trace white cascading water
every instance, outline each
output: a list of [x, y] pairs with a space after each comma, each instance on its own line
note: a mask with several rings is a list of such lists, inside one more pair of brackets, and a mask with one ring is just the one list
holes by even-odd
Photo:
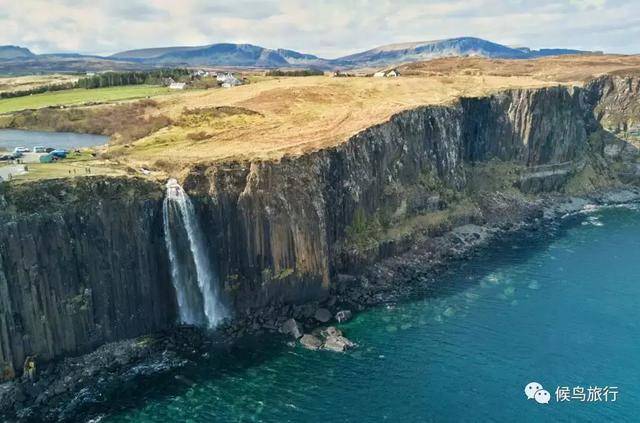
[[[193, 205], [188, 195], [175, 179], [170, 179], [166, 185], [167, 190], [163, 206], [163, 219], [166, 245], [169, 255], [173, 285], [176, 291], [181, 323], [196, 325], [206, 324], [210, 328], [214, 327], [226, 317], [226, 312], [219, 299], [217, 281], [209, 260], [206, 254], [206, 245], [202, 237]], [[195, 270], [196, 285], [187, 280], [188, 270], [181, 268], [183, 265], [178, 258], [178, 251], [171, 224], [181, 220], [173, 217], [181, 217], [182, 224], [186, 233]], [[201, 296], [202, 301], [193, 301], [194, 295]], [[203, 311], [206, 322], [202, 322]], [[197, 288], [200, 292], [192, 292]]]

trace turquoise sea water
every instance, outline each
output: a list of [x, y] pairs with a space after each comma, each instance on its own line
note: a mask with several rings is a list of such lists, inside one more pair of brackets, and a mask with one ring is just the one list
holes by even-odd
[[[139, 389], [125, 392], [113, 403], [114, 411], [102, 420], [110, 422], [166, 422], [259, 421], [269, 422], [488, 421], [637, 421], [640, 396], [640, 211], [628, 208], [610, 208], [567, 219], [559, 226], [500, 244], [494, 249], [457, 265], [440, 279], [438, 287], [419, 290], [412, 299], [362, 312], [341, 328], [361, 347], [346, 354], [310, 351], [288, 347], [282, 341], [250, 341], [202, 361], [198, 367], [165, 377]], [[555, 393], [557, 386], [576, 387], [617, 387], [617, 401], [588, 401], [557, 402]], [[524, 385], [536, 381], [552, 394], [548, 405], [525, 399]]]

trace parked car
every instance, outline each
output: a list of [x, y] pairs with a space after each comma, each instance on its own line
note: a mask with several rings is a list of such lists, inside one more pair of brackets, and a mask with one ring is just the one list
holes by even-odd
[[66, 150], [54, 150], [49, 153], [49, 154], [54, 157], [61, 158], [66, 158], [68, 153]]
[[49, 153], [55, 150], [55, 148], [47, 147], [45, 150], [46, 153]]
[[39, 159], [40, 163], [50, 163], [54, 161], [54, 156], [53, 156], [50, 154], [41, 155]]
[[29, 148], [25, 147], [17, 147], [14, 149], [14, 153], [26, 153], [32, 151]]
[[12, 160], [14, 159], [14, 155], [10, 154], [1, 154], [0, 157], [0, 161], [5, 161]]
[[46, 148], [43, 146], [36, 146], [34, 147], [33, 148], [33, 152], [36, 153], [46, 153]]

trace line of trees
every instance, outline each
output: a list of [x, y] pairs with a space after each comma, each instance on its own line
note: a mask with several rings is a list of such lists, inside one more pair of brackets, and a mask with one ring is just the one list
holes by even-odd
[[271, 70], [266, 72], [266, 76], [295, 76], [293, 77], [302, 76], [300, 77], [309, 76], [316, 76], [325, 74], [322, 70], [316, 69], [303, 69], [301, 70], [293, 70], [289, 71], [277, 70]]
[[161, 69], [149, 71], [117, 72], [106, 72], [79, 79], [77, 82], [77, 88], [87, 88], [87, 89], [129, 85], [154, 84], [161, 84], [164, 79], [169, 78], [176, 80], [189, 76], [192, 73], [187, 69]]
[[0, 99], [19, 97], [35, 94], [39, 94], [52, 91], [58, 91], [77, 88], [82, 88], [91, 89], [118, 86], [147, 84], [152, 85], [161, 85], [165, 79], [171, 78], [174, 80], [184, 79], [192, 74], [188, 69], [175, 68], [177, 69], [160, 69], [148, 71], [116, 72], [105, 72], [81, 78], [77, 82], [72, 82], [59, 84], [45, 85], [29, 89], [17, 91], [0, 92]]
[[71, 89], [76, 87], [76, 83], [70, 82], [72, 83], [67, 83], [41, 86], [25, 90], [16, 91], [0, 92], [0, 99], [10, 98], [17, 97], [26, 96], [34, 94], [40, 94], [46, 92], [53, 91], [57, 91]]

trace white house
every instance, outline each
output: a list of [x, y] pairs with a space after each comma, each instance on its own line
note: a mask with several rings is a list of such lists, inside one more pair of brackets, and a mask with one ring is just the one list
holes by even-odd
[[374, 73], [373, 77], [385, 77], [385, 73], [384, 71], [381, 71]]
[[399, 75], [399, 74], [395, 69], [386, 73], [385, 77], [398, 77]]
[[225, 73], [227, 74], [218, 74], [217, 79], [217, 81], [222, 82], [222, 87], [225, 88], [230, 88], [235, 86], [242, 85], [242, 81], [237, 78], [230, 73]]
[[236, 78], [235, 81], [227, 81], [223, 83], [222, 82], [222, 87], [225, 88], [229, 88], [243, 84], [238, 80]]
[[193, 73], [193, 75], [200, 78], [210, 77], [216, 77], [218, 73], [214, 72], [210, 72], [202, 69], [199, 69]]
[[176, 82], [174, 82], [169, 85], [169, 89], [179, 90], [183, 90], [186, 86], [186, 83]]

